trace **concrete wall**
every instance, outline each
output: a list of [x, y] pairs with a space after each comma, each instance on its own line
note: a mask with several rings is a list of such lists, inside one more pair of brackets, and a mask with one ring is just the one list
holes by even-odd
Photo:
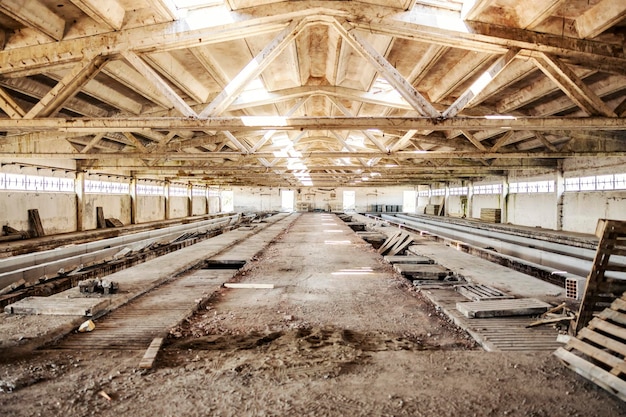
[[526, 226], [553, 229], [557, 229], [557, 214], [556, 216], [557, 200], [556, 193], [535, 193], [531, 194], [523, 193], [508, 194], [507, 222], [512, 224]]
[[161, 196], [155, 196], [141, 195], [137, 197], [137, 211], [135, 219], [136, 223], [141, 223], [161, 220], [165, 219], [165, 197]]
[[209, 197], [208, 202], [209, 210], [209, 214], [212, 214], [219, 213], [221, 210], [220, 198], [218, 197]]
[[462, 201], [466, 201], [467, 197], [458, 195], [452, 195], [448, 197], [446, 209], [447, 215], [454, 217], [462, 217], [464, 214], [467, 215], [467, 213], [464, 213], [464, 209]]
[[193, 196], [192, 207], [192, 215], [202, 215], [207, 214], [207, 202], [206, 197], [202, 196], [195, 196], [194, 198]]
[[239, 212], [270, 211], [279, 211], [281, 208], [281, 204], [280, 189], [274, 187], [270, 188], [260, 187], [233, 187], [233, 197], [234, 211]]
[[26, 231], [30, 230], [28, 215], [28, 209], [37, 209], [45, 232], [47, 234], [54, 234], [75, 231], [77, 226], [76, 219], [76, 196], [72, 193], [30, 192], [18, 191], [14, 192], [0, 192], [0, 222], [2, 226], [7, 225], [15, 229], [22, 231]]
[[103, 194], [85, 194], [84, 201], [83, 225], [86, 230], [97, 228], [96, 207], [103, 207], [104, 218], [117, 218], [125, 225], [131, 224], [131, 199], [129, 195]]
[[502, 199], [500, 194], [482, 194], [480, 195], [474, 195], [471, 202], [471, 218], [480, 219], [481, 211], [482, 208], [502, 208], [501, 201]]
[[173, 196], [169, 198], [169, 218], [172, 219], [178, 218], [187, 217], [188, 213], [188, 198], [185, 196]]
[[563, 220], [563, 230], [585, 233], [594, 233], [598, 219], [626, 220], [626, 191], [614, 191], [610, 192], [595, 191], [591, 192], [576, 192], [564, 194]]

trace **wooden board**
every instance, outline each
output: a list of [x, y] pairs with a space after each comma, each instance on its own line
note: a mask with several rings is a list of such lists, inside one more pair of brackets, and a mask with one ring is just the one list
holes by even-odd
[[411, 280], [442, 280], [451, 275], [452, 275], [452, 271], [440, 265], [432, 264], [402, 264], [398, 263], [393, 265], [395, 270]]
[[8, 314], [39, 315], [67, 315], [92, 316], [105, 309], [110, 304], [110, 300], [106, 298], [71, 298], [49, 297], [27, 297], [15, 303], [6, 306], [4, 310]]
[[400, 263], [401, 264], [433, 264], [434, 260], [424, 256], [412, 256], [392, 255], [388, 255], [384, 257], [385, 261], [386, 261], [392, 264]]
[[553, 354], [561, 359], [566, 366], [575, 372], [599, 386], [612, 394], [618, 396], [622, 401], [626, 401], [626, 382], [618, 377], [591, 363], [564, 348], [559, 348]]
[[29, 220], [33, 228], [35, 238], [36, 237], [40, 237], [45, 236], [45, 232], [38, 212], [38, 209], [30, 209], [29, 208], [28, 213]]
[[108, 218], [105, 220], [107, 228], [108, 227], [122, 227], [124, 226], [122, 222], [118, 219], [114, 218]]
[[104, 215], [103, 208], [98, 206], [97, 208], [96, 206], [96, 212], [97, 228], [105, 228], [107, 227], [106, 222]]
[[476, 301], [481, 301], [497, 299], [508, 299], [515, 298], [511, 295], [509, 295], [495, 288], [486, 285], [478, 284], [465, 284], [463, 285], [457, 285], [455, 288], [457, 292], [469, 299]]
[[386, 254], [392, 256], [402, 252], [405, 249], [410, 245], [413, 241], [412, 237], [408, 234], [403, 234], [401, 239], [387, 251], [386, 250]]
[[507, 316], [521, 316], [541, 314], [547, 311], [552, 305], [533, 298], [522, 298], [518, 299], [495, 300], [466, 302], [457, 302], [456, 309], [466, 317], [471, 318], [506, 317]]
[[401, 231], [396, 231], [395, 233], [390, 236], [378, 250], [378, 253], [383, 254], [387, 251], [394, 245], [395, 245], [400, 237], [401, 237], [402, 233]]
[[163, 337], [155, 337], [152, 341], [150, 345], [146, 351], [139, 364], [139, 369], [150, 369], [152, 368], [157, 355], [163, 343], [164, 339]]

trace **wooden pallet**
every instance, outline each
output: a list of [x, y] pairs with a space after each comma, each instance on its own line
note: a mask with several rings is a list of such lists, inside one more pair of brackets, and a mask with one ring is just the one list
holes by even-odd
[[577, 333], [591, 321], [595, 312], [600, 311], [621, 295], [626, 289], [626, 281], [612, 278], [606, 276], [606, 272], [626, 272], [626, 267], [622, 264], [615, 264], [613, 256], [626, 256], [626, 221], [599, 219], [596, 229], [596, 236], [600, 239], [592, 267], [587, 279], [575, 327]]
[[561, 359], [569, 368], [625, 401], [626, 401], [626, 351], [626, 292], [620, 298], [615, 300], [610, 307], [597, 314], [586, 327], [580, 330], [575, 338], [569, 338], [565, 346], [556, 350], [553, 354]]
[[469, 299], [476, 301], [481, 301], [499, 299], [509, 299], [514, 298], [513, 296], [505, 293], [495, 288], [486, 285], [478, 284], [466, 284], [464, 285], [457, 285], [455, 288], [457, 292]]

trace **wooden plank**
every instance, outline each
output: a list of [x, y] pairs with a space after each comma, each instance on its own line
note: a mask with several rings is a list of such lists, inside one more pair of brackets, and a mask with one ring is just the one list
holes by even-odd
[[607, 352], [593, 346], [577, 338], [571, 338], [565, 348], [566, 349], [575, 349], [591, 358], [601, 362], [618, 371], [619, 372], [610, 372], [616, 376], [619, 373], [626, 373], [626, 362], [622, 359]]
[[38, 212], [38, 209], [29, 209], [28, 212], [29, 220], [33, 228], [35, 235], [35, 237], [40, 237], [45, 236], [45, 232]]
[[623, 356], [626, 356], [626, 344], [620, 342], [604, 335], [598, 333], [588, 328], [584, 328], [578, 333], [577, 337], [581, 339], [585, 339], [589, 340]]
[[397, 241], [397, 239], [401, 236], [402, 232], [403, 231], [397, 231], [388, 238], [382, 246], [378, 249], [378, 253], [382, 254], [386, 251], [387, 251], [389, 247], [393, 246]]
[[139, 364], [139, 369], [150, 369], [152, 368], [157, 355], [163, 343], [164, 339], [163, 337], [155, 337], [152, 341], [141, 360]]
[[626, 340], [626, 328], [617, 326], [606, 321], [598, 318], [594, 318], [589, 324], [589, 328], [593, 329], [597, 329], [610, 334], [618, 338]]
[[613, 375], [599, 367], [590, 363], [584, 359], [561, 347], [553, 353], [560, 359], [571, 369], [575, 372], [598, 385], [612, 394], [618, 396], [622, 401], [626, 401], [626, 382], [614, 375]]
[[241, 289], [272, 289], [274, 288], [274, 284], [251, 283], [225, 283], [222, 285], [226, 288]]
[[549, 304], [533, 298], [522, 298], [520, 299], [494, 300], [470, 302], [456, 302], [456, 309], [466, 317], [471, 318], [503, 317], [504, 316], [519, 316], [541, 314], [553, 306]]
[[104, 216], [103, 207], [98, 206], [96, 209], [97, 228], [105, 228], [107, 227], [105, 218]]
[[107, 227], [123, 227], [124, 225], [119, 219], [113, 218], [108, 218], [105, 220], [106, 222]]
[[621, 313], [612, 309], [606, 309], [601, 312], [597, 314], [597, 317], [605, 320], [610, 320], [623, 325], [626, 326], [626, 314]]
[[387, 251], [387, 254], [391, 256], [395, 255], [401, 252], [413, 242], [413, 241], [412, 237], [408, 234], [404, 234], [402, 238], [391, 248]]

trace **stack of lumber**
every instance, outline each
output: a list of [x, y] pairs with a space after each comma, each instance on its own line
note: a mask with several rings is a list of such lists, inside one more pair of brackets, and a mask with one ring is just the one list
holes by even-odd
[[439, 215], [440, 209], [440, 205], [436, 205], [430, 204], [426, 206], [425, 205], [425, 209], [424, 213], [426, 214], [433, 215]]
[[566, 346], [557, 349], [553, 354], [565, 363], [565, 365], [580, 375], [588, 379], [609, 392], [619, 397], [622, 401], [626, 401], [626, 362], [624, 358], [626, 354], [626, 292], [621, 297], [617, 299], [607, 308], [598, 314], [591, 320], [587, 326], [579, 331], [576, 337], [567, 338]]
[[480, 219], [481, 221], [491, 223], [501, 223], [501, 209], [491, 208], [482, 208], [481, 210]]

